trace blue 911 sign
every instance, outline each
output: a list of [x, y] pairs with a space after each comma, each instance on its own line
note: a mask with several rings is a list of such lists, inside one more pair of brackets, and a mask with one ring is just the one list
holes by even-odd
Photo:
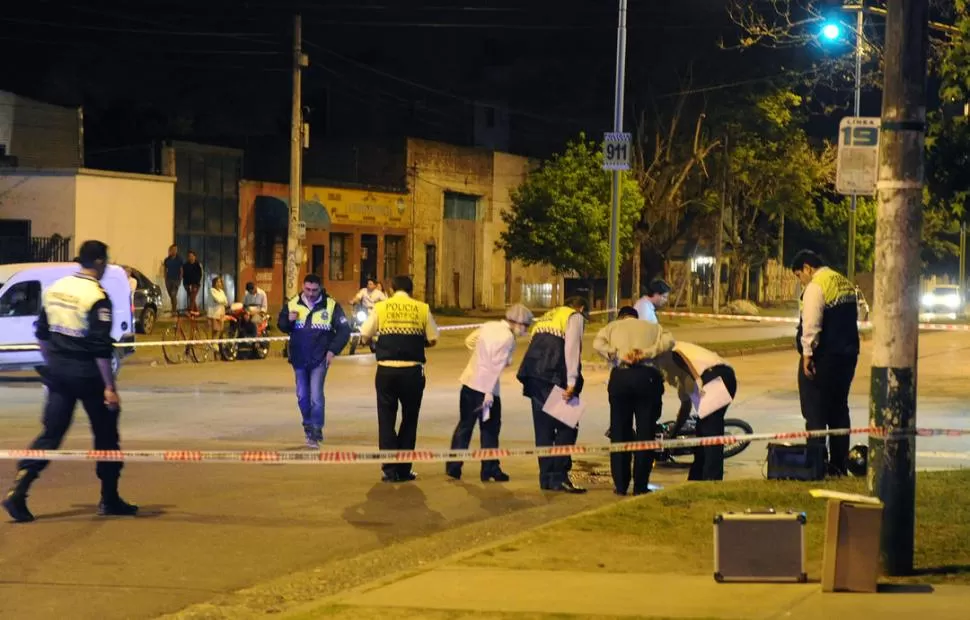
[[878, 174], [878, 155], [881, 119], [870, 117], [847, 117], [842, 119], [839, 127], [836, 189], [839, 193], [849, 195], [875, 195]]

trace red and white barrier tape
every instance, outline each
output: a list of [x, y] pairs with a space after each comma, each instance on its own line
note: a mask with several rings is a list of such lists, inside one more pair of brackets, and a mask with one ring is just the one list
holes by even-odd
[[[587, 445], [466, 450], [357, 451], [346, 450], [298, 451], [258, 451], [149, 450], [131, 451], [68, 450], [38, 450], [26, 449], [0, 450], [0, 460], [24, 460], [91, 461], [188, 463], [275, 463], [298, 464], [335, 464], [417, 462], [477, 461], [505, 458], [605, 454], [624, 452], [724, 445], [762, 441], [784, 441], [842, 435], [862, 434], [890, 436], [880, 428], [861, 428], [709, 437], [620, 443], [597, 446]], [[970, 435], [970, 429], [916, 429], [903, 435], [956, 437]]]

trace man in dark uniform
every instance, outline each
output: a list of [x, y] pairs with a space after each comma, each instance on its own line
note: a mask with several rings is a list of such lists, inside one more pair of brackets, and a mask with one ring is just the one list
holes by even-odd
[[[377, 399], [379, 446], [380, 450], [414, 450], [416, 441], [418, 419], [425, 386], [424, 365], [426, 361], [425, 348], [434, 346], [438, 338], [438, 331], [428, 305], [412, 298], [413, 282], [408, 276], [395, 276], [392, 282], [393, 294], [391, 298], [377, 303], [360, 330], [363, 345], [376, 336], [376, 357], [378, 365], [375, 380]], [[383, 463], [383, 482], [405, 482], [417, 479], [409, 463]], [[396, 429], [398, 403], [402, 409], [400, 428]]]
[[[656, 359], [674, 347], [673, 337], [655, 322], [638, 320], [638, 313], [633, 307], [625, 306], [619, 310], [618, 318], [601, 329], [593, 341], [594, 349], [614, 364], [608, 386], [610, 409], [610, 437], [612, 443], [654, 440], [656, 435], [656, 423], [662, 414], [663, 376], [656, 366]], [[631, 481], [631, 460], [633, 477], [633, 495], [649, 493], [649, 479], [653, 466], [655, 452], [645, 450], [636, 452], [613, 452], [610, 457], [614, 491], [618, 495], [626, 495]]]
[[[857, 298], [854, 284], [841, 274], [827, 267], [820, 256], [808, 250], [802, 250], [796, 254], [790, 267], [804, 287], [800, 303], [800, 319], [796, 336], [796, 347], [801, 356], [798, 374], [798, 385], [802, 414], [805, 420], [806, 430], [849, 429], [851, 424], [848, 399], [857, 364], [860, 347]], [[848, 435], [830, 437], [827, 465], [827, 474], [835, 476], [847, 476], [847, 464], [850, 442]], [[823, 437], [809, 439], [808, 443], [824, 447], [827, 440]]]
[[[58, 450], [71, 424], [76, 403], [80, 400], [90, 420], [94, 437], [94, 450], [120, 451], [118, 426], [120, 402], [111, 365], [114, 350], [112, 336], [112, 302], [99, 282], [108, 266], [107, 246], [99, 241], [86, 241], [81, 246], [78, 259], [82, 267], [78, 273], [56, 281], [43, 293], [43, 306], [38, 320], [36, 333], [46, 365], [41, 373], [47, 392], [43, 421], [44, 429], [30, 449]], [[1, 503], [14, 521], [28, 522], [34, 519], [26, 504], [29, 487], [50, 461], [24, 460], [19, 462], [16, 482]], [[118, 493], [118, 482], [122, 466], [121, 462], [97, 462], [96, 473], [101, 482], [101, 498], [98, 508], [98, 515], [133, 516], [139, 508], [122, 500]]]
[[[537, 447], [574, 445], [578, 436], [578, 428], [572, 428], [542, 410], [554, 386], [561, 387], [567, 400], [580, 395], [584, 382], [581, 370], [581, 348], [586, 315], [586, 300], [581, 297], [570, 297], [564, 305], [548, 312], [535, 322], [530, 343], [516, 376], [523, 385], [523, 394], [531, 400]], [[539, 457], [540, 489], [573, 493], [585, 493], [586, 489], [574, 485], [569, 478], [572, 461], [570, 456]]]

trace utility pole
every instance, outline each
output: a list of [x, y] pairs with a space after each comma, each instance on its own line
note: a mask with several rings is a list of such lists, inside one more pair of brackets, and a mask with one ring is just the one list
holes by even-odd
[[[607, 293], [607, 307], [609, 320], [615, 319], [618, 306], [618, 283], [619, 279], [618, 244], [622, 179], [623, 170], [613, 169], [612, 174], [610, 244], [610, 251]], [[627, 0], [619, 0], [618, 30], [617, 37], [615, 88], [614, 133], [619, 133], [623, 131], [624, 86], [625, 78]], [[640, 292], [635, 289], [631, 294], [636, 298]], [[634, 283], [635, 288], [639, 287], [639, 283]]]
[[966, 298], [966, 252], [967, 248], [966, 225], [966, 221], [961, 221], [959, 253], [959, 287], [961, 304]]
[[[855, 56], [854, 101], [854, 116], [859, 118], [861, 105], [861, 81], [862, 51], [865, 5], [866, 1], [862, 0], [857, 10], [856, 19]], [[847, 278], [855, 284], [856, 256], [857, 206], [857, 194], [852, 194], [850, 200], [849, 225], [847, 249], [848, 253]]]
[[869, 438], [870, 451], [868, 483], [870, 493], [877, 495], [885, 505], [881, 541], [883, 568], [889, 576], [906, 575], [913, 570], [915, 515], [915, 444], [918, 332], [921, 212], [926, 121], [926, 80], [928, 37], [928, 10], [926, 0], [889, 0], [887, 6], [884, 89], [879, 163], [875, 269], [874, 323], [871, 383], [870, 426], [881, 430]]
[[297, 284], [300, 258], [299, 226], [302, 197], [303, 120], [302, 115], [302, 71], [308, 64], [308, 59], [302, 50], [302, 31], [301, 16], [297, 14], [294, 18], [293, 45], [292, 107], [291, 116], [289, 203], [289, 218], [284, 286], [286, 298], [291, 298], [298, 294], [299, 288]]
[[721, 276], [721, 268], [723, 260], [723, 235], [725, 220], [725, 214], [728, 189], [728, 181], [730, 166], [729, 136], [725, 135], [723, 155], [721, 203], [715, 238], [715, 255], [713, 281], [714, 279], [713, 296], [713, 314], [718, 314], [720, 310]]

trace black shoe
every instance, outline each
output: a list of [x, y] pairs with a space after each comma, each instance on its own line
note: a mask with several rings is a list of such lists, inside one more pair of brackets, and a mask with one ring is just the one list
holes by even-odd
[[496, 470], [491, 472], [483, 472], [481, 475], [481, 481], [484, 482], [494, 481], [497, 482], [506, 482], [510, 481], [510, 476], [504, 472], [500, 470]]
[[385, 483], [393, 483], [398, 481], [396, 473], [384, 473], [382, 476], [381, 481]]
[[635, 490], [633, 493], [634, 496], [638, 496], [652, 493], [653, 492], [651, 489], [647, 488], [645, 489]]
[[563, 481], [559, 486], [553, 489], [559, 491], [574, 494], [582, 494], [588, 492], [585, 488], [575, 486], [569, 479]]
[[138, 512], [138, 506], [125, 502], [122, 498], [117, 498], [112, 500], [108, 500], [102, 499], [98, 506], [98, 514], [101, 516], [135, 516]]
[[29, 510], [26, 504], [26, 497], [11, 494], [0, 503], [14, 522], [23, 523], [34, 521], [35, 517]]
[[626, 490], [622, 490], [616, 489], [614, 487], [613, 493], [618, 496], [627, 496], [627, 494], [628, 494]]
[[456, 469], [446, 468], [446, 475], [450, 478], [456, 480], [461, 480], [462, 473], [460, 469]]
[[400, 474], [396, 476], [395, 482], [406, 482], [413, 481], [417, 479], [417, 474], [412, 471], [410, 471], [403, 474]]

